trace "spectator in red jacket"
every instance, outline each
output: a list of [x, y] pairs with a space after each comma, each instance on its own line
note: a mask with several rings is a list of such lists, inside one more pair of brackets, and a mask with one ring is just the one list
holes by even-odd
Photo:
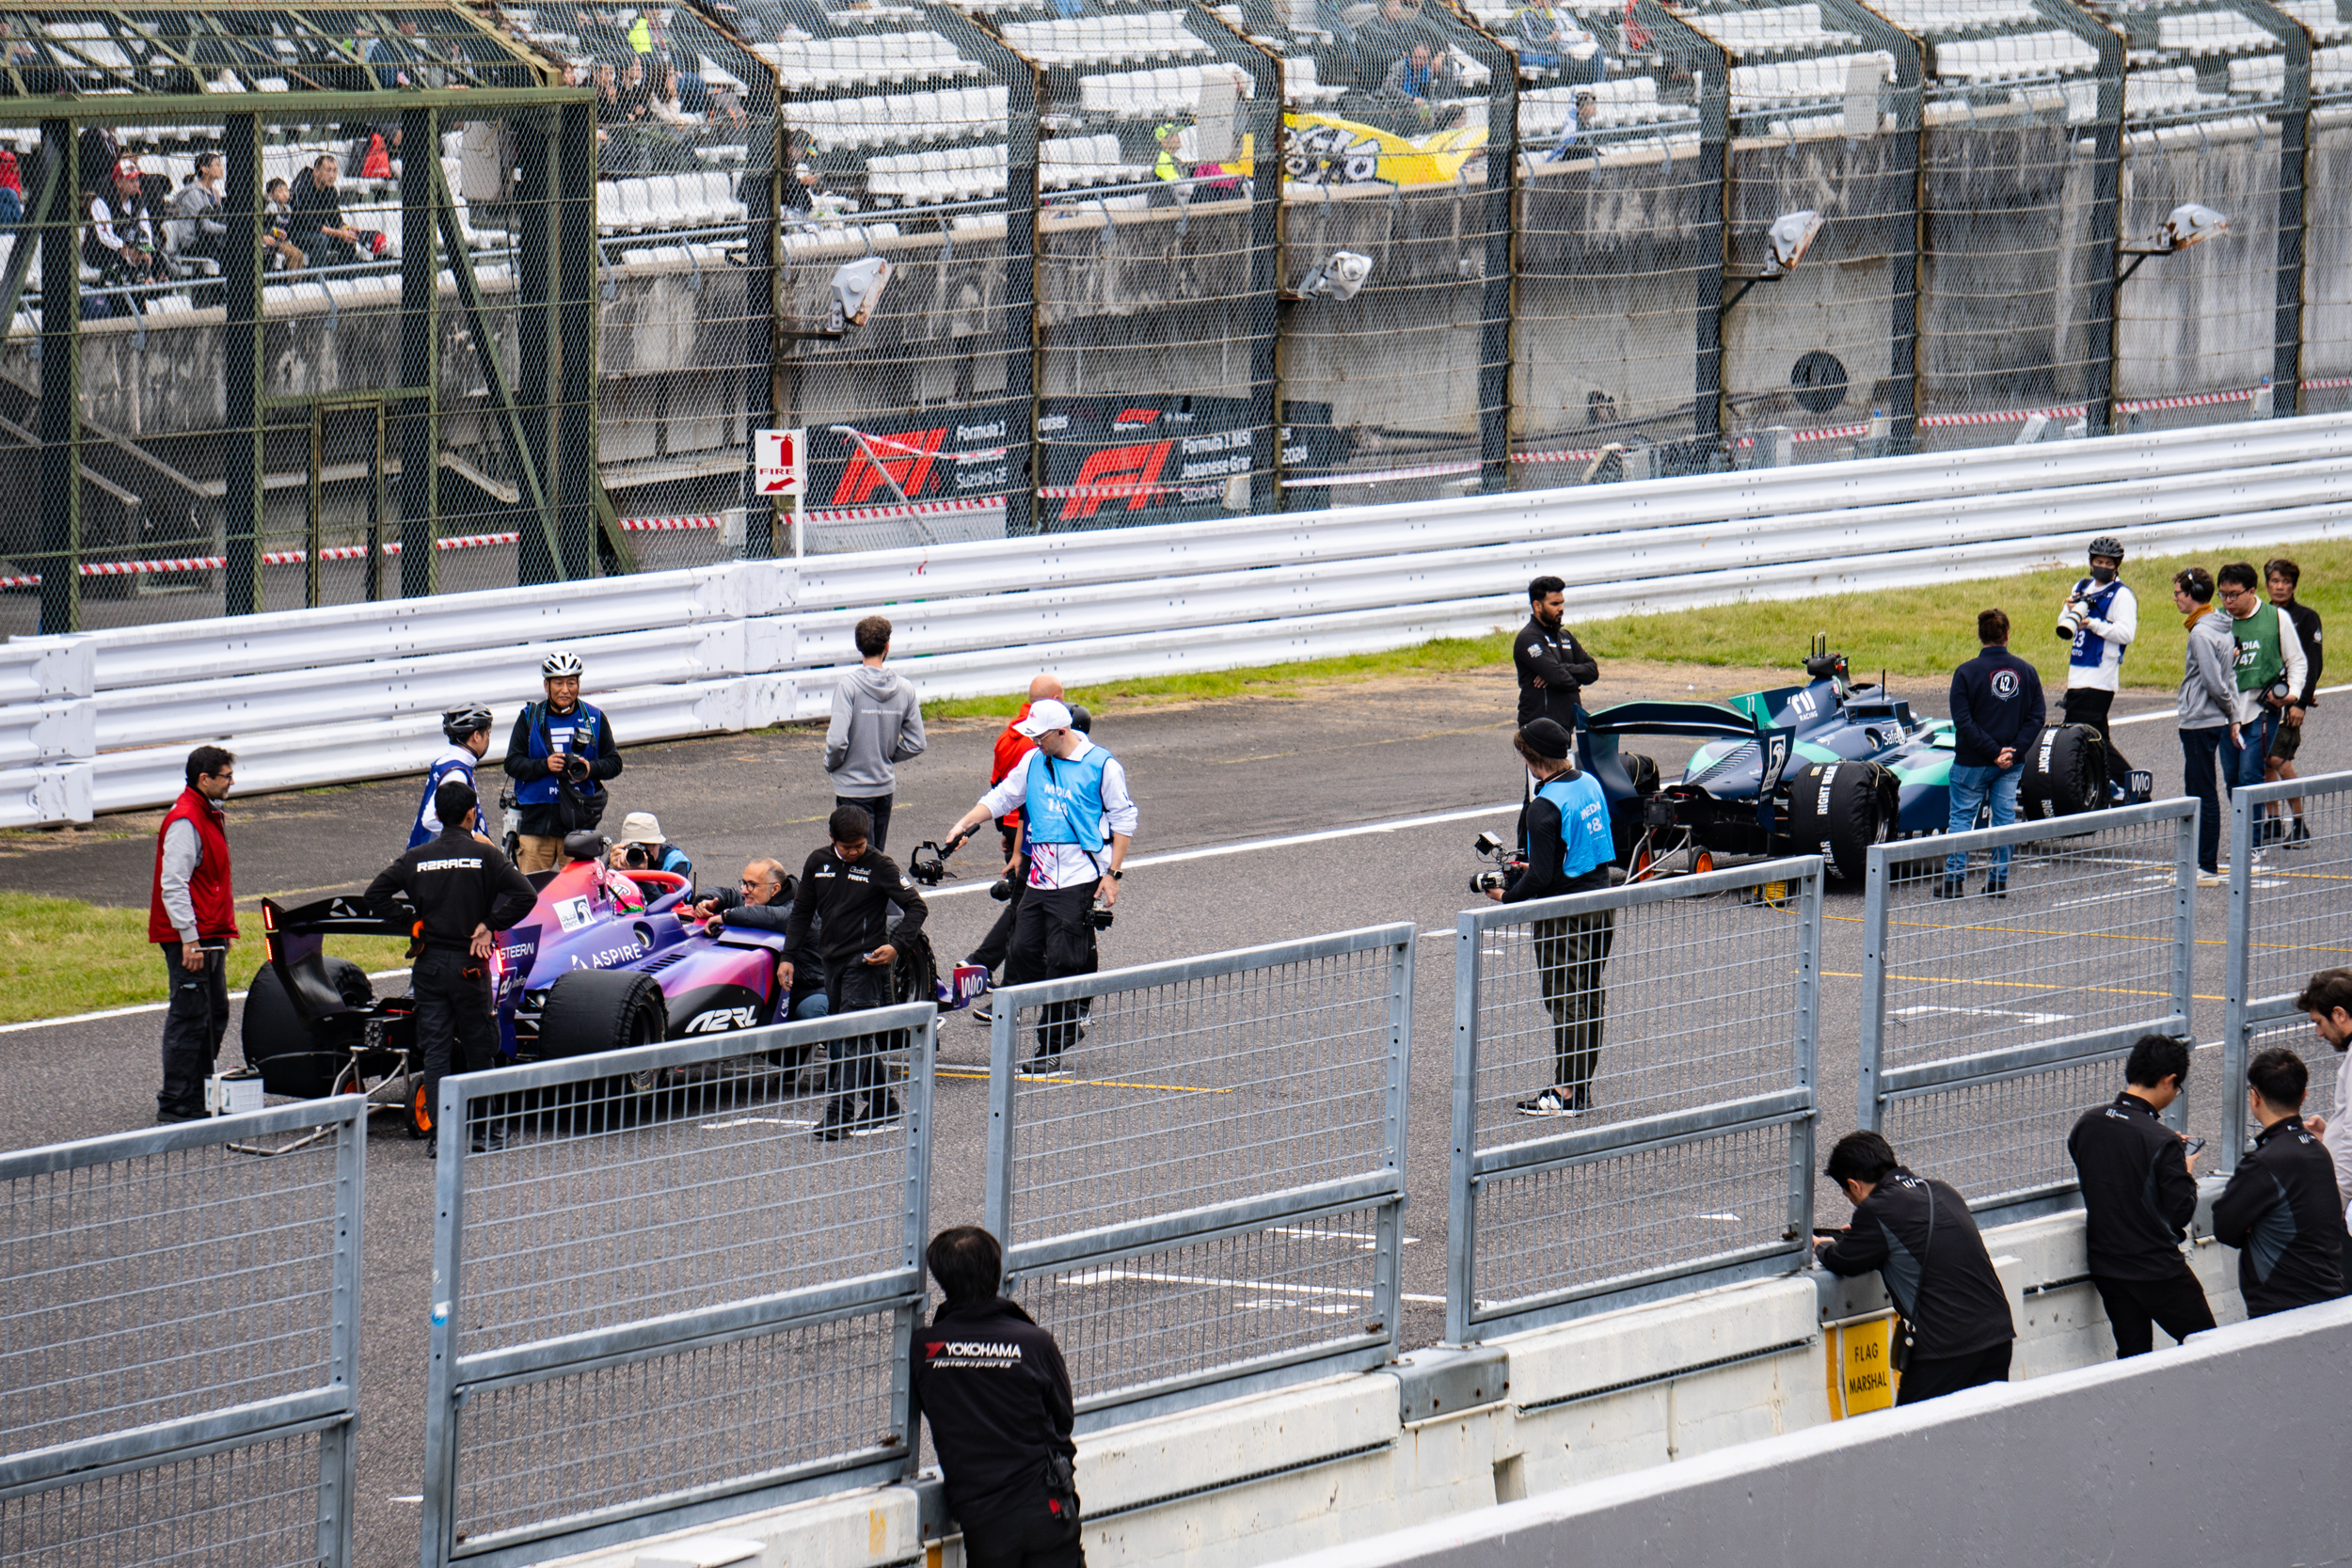
[[[997, 821], [1007, 860], [1004, 877], [1010, 892], [1004, 910], [981, 943], [967, 958], [966, 962], [986, 967], [993, 975], [1006, 958], [1027, 873], [1026, 857], [1022, 851], [1020, 832], [1021, 817], [1017, 808]], [[1042, 673], [1030, 682], [1027, 701], [995, 739], [989, 785], [993, 789], [1006, 778], [1036, 745], [1034, 740], [1019, 733], [1018, 726], [1026, 720], [1034, 703], [1063, 698], [1064, 689], [1058, 678]], [[991, 1023], [991, 1010], [984, 1002], [972, 1009], [977, 1022]]]
[[228, 945], [238, 934], [233, 906], [230, 859], [220, 803], [234, 784], [233, 755], [208, 744], [192, 750], [185, 763], [185, 789], [165, 817], [159, 831], [151, 893], [150, 941], [161, 947], [170, 988], [162, 1044], [163, 1085], [158, 1097], [158, 1122], [168, 1124], [205, 1117], [204, 1081], [213, 1071], [230, 1018], [224, 966]]

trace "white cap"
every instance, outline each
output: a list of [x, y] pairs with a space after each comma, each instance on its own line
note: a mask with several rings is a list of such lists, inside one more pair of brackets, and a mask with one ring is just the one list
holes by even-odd
[[655, 815], [648, 812], [633, 812], [627, 815], [623, 821], [621, 833], [615, 842], [658, 845], [666, 841]]
[[1073, 723], [1073, 714], [1063, 702], [1048, 699], [1032, 704], [1027, 717], [1013, 726], [1017, 733], [1033, 739], [1053, 730], [1070, 728]]

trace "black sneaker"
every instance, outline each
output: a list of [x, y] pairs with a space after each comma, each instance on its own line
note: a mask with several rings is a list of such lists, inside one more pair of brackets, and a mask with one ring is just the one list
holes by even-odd
[[866, 1136], [886, 1132], [900, 1122], [901, 1108], [894, 1094], [884, 1091], [875, 1091], [866, 1103], [866, 1114], [850, 1129], [852, 1136]]
[[2277, 815], [2262, 818], [2257, 843], [2267, 844], [2279, 842], [2286, 835], [2286, 825]]
[[1574, 1097], [1555, 1086], [1546, 1088], [1532, 1100], [1518, 1103], [1515, 1109], [1523, 1116], [1538, 1117], [1572, 1117], [1581, 1114], [1581, 1109], [1575, 1102]]
[[437, 1137], [429, 1135], [425, 1142], [425, 1156], [430, 1161], [437, 1159]]
[[1048, 1053], [1041, 1052], [1024, 1064], [1023, 1072], [1025, 1076], [1036, 1078], [1068, 1078], [1072, 1073], [1060, 1063], [1059, 1053]]
[[2006, 899], [2009, 895], [2009, 884], [2006, 876], [1988, 877], [1984, 889], [1984, 896], [1998, 899]]
[[2311, 837], [2306, 821], [2302, 816], [2296, 816], [2294, 819], [2293, 828], [2284, 847], [2291, 848], [2311, 842]]
[[1932, 896], [1941, 899], [1959, 899], [1965, 895], [1964, 878], [1946, 876], [1932, 892]]
[[476, 1153], [503, 1151], [507, 1142], [503, 1128], [493, 1126], [484, 1130], [476, 1130], [470, 1141], [470, 1151]]
[[856, 1120], [855, 1115], [850, 1109], [850, 1100], [837, 1098], [829, 1103], [822, 1118], [813, 1130], [812, 1135], [818, 1140], [836, 1141], [849, 1134]]

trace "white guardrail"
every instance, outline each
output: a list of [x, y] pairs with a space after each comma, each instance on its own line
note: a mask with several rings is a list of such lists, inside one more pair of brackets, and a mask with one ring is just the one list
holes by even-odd
[[1524, 617], [1523, 583], [1545, 571], [1566, 578], [1574, 601], [1621, 613], [1989, 577], [2080, 559], [2090, 536], [2112, 531], [2137, 551], [2254, 547], [2352, 534], [2352, 414], [1575, 488], [732, 564], [594, 581], [130, 627], [0, 644], [0, 827], [54, 824], [166, 803], [179, 791], [186, 750], [212, 741], [237, 752], [241, 790], [282, 789], [420, 771], [439, 749], [438, 713], [469, 699], [510, 711], [538, 692], [537, 664], [550, 647], [570, 647], [588, 663], [592, 696], [628, 743], [822, 718], [860, 616], [886, 610], [897, 627], [895, 666], [930, 699], [1015, 690], [1041, 669], [1074, 684], [1363, 652], [1514, 626]]

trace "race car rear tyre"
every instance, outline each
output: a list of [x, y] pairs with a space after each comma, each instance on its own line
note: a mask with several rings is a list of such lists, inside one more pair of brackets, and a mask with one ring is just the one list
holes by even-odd
[[567, 1058], [662, 1042], [666, 1038], [667, 1008], [658, 984], [651, 975], [632, 972], [579, 970], [561, 975], [549, 989], [540, 1020], [537, 1052], [542, 1058]]
[[1865, 879], [1869, 847], [1889, 838], [1894, 819], [1891, 776], [1879, 764], [1844, 761], [1805, 766], [1788, 784], [1788, 854], [1821, 854], [1833, 878], [1858, 884]]
[[[242, 1009], [241, 1044], [246, 1066], [262, 1073], [266, 1094], [316, 1099], [332, 1094], [340, 1070], [351, 1060], [346, 1038], [315, 1029], [295, 1009], [273, 966], [263, 964], [249, 986]], [[349, 960], [330, 957], [324, 960], [327, 975], [348, 1006], [364, 1006], [373, 1000], [373, 986], [364, 971]]]
[[2098, 810], [2107, 804], [2106, 748], [2097, 732], [2086, 724], [2059, 724], [2046, 727], [2026, 756], [2026, 768], [2019, 788], [2019, 816], [2022, 820], [2043, 820]]

